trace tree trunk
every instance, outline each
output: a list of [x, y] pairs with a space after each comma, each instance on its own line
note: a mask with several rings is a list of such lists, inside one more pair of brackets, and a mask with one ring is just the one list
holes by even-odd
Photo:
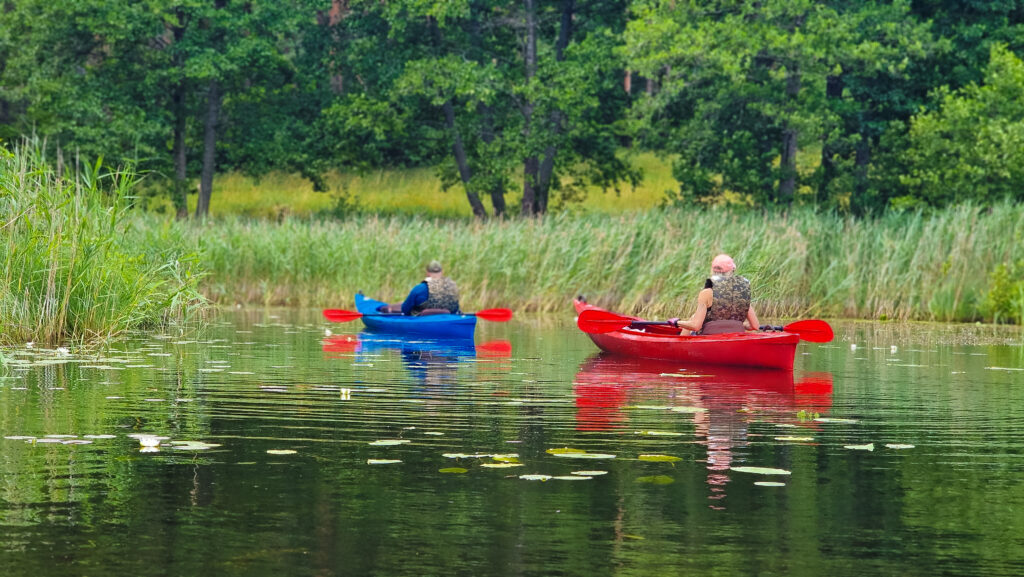
[[[483, 142], [489, 145], [493, 143], [495, 136], [493, 128], [493, 113], [490, 107], [482, 103], [478, 104], [478, 110], [481, 120], [481, 138]], [[505, 201], [505, 190], [502, 179], [496, 179], [490, 191], [490, 195], [495, 217], [503, 217], [507, 209]]]
[[[788, 203], [792, 202], [795, 194], [797, 171], [796, 159], [798, 147], [798, 131], [788, 119], [786, 127], [783, 131], [782, 146], [780, 164], [780, 180], [778, 194], [781, 201]], [[786, 95], [790, 101], [795, 100], [799, 93], [801, 80], [799, 71], [794, 65], [787, 78]]]
[[213, 78], [209, 84], [207, 113], [204, 130], [203, 159], [199, 195], [195, 215], [196, 219], [208, 216], [210, 200], [215, 169], [216, 131], [221, 102], [221, 98], [218, 81]]
[[[827, 133], [823, 140], [821, 156], [822, 178], [818, 193], [819, 202], [828, 198], [829, 188], [836, 177], [838, 170], [832, 157], [839, 153], [835, 144], [828, 139]], [[827, 105], [836, 104], [841, 100], [844, 86], [842, 76], [829, 75], [826, 80], [826, 95]]]
[[[525, 216], [531, 216], [538, 213], [537, 193], [539, 162], [536, 154], [528, 153], [524, 160], [523, 171], [523, 196], [521, 206], [521, 213]], [[536, 17], [534, 0], [524, 0], [526, 32], [526, 43], [524, 51], [525, 79], [527, 85], [535, 77], [537, 66], [536, 37]], [[524, 105], [522, 111], [524, 118], [524, 138], [528, 151], [530, 146], [534, 105], [533, 101], [527, 101]]]
[[471, 185], [472, 174], [463, 142], [455, 124], [454, 107], [452, 101], [448, 100], [443, 104], [446, 126], [452, 135], [453, 141], [452, 150], [461, 179], [474, 216], [480, 218], [486, 218], [487, 214], [478, 194], [474, 191]]
[[[546, 213], [550, 194], [550, 186], [553, 174], [554, 163], [557, 147], [553, 144], [547, 147], [539, 167], [538, 178], [538, 196], [537, 200], [539, 213]], [[559, 34], [556, 44], [556, 62], [563, 62], [565, 58], [564, 54], [571, 37], [574, 6], [574, 0], [563, 0]], [[551, 112], [550, 122], [552, 131], [555, 137], [561, 134], [564, 116], [561, 110], [556, 109]]]
[[851, 201], [851, 208], [855, 213], [863, 215], [875, 207], [868, 206], [868, 171], [871, 160], [871, 147], [870, 136], [866, 127], [861, 130], [860, 139], [857, 144], [855, 152], [854, 184], [853, 197]]
[[185, 64], [184, 52], [180, 45], [183, 38], [185, 29], [184, 14], [179, 10], [177, 14], [178, 24], [173, 30], [176, 53], [174, 59], [177, 72], [179, 76], [173, 90], [172, 102], [174, 119], [173, 146], [174, 177], [173, 184], [173, 201], [176, 208], [176, 215], [178, 219], [184, 219], [188, 217], [187, 197], [187, 159], [185, 143], [185, 134], [187, 127]]

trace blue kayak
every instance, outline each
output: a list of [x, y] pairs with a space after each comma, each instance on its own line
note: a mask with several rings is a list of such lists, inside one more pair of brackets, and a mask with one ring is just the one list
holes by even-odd
[[461, 315], [445, 314], [422, 316], [409, 316], [392, 313], [381, 313], [376, 310], [387, 303], [368, 298], [358, 293], [355, 297], [356, 310], [363, 315], [361, 319], [366, 327], [371, 330], [399, 334], [412, 334], [430, 337], [473, 339], [477, 318], [473, 315]]

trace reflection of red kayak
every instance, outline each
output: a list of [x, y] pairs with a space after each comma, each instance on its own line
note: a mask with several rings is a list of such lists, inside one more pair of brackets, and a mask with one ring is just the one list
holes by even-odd
[[800, 409], [810, 412], [825, 412], [831, 406], [832, 376], [828, 373], [807, 373], [794, 383], [793, 372], [728, 366], [686, 365], [677, 362], [634, 358], [602, 354], [586, 360], [581, 366], [574, 380], [574, 393], [577, 409], [577, 428], [584, 430], [603, 430], [627, 427], [627, 417], [622, 408], [627, 405], [690, 405], [716, 412], [730, 414], [741, 408], [763, 414], [775, 414], [784, 419], [792, 419]]
[[[648, 325], [640, 329], [625, 328], [605, 333], [589, 335], [596, 345], [606, 352], [634, 357], [692, 363], [792, 370], [799, 336], [783, 332], [757, 333], [740, 333], [713, 335], [680, 335], [678, 330], [666, 326]], [[574, 303], [577, 313], [587, 310], [604, 310], [576, 299]]]

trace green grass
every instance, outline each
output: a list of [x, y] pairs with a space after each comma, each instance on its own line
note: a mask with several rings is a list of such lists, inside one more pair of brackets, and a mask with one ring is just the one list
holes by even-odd
[[0, 260], [5, 265], [0, 276], [0, 343], [21, 343], [29, 341], [51, 344], [106, 339], [130, 330], [184, 318], [201, 299], [191, 265], [172, 249], [153, 247], [145, 252], [127, 243], [127, 197], [136, 184], [131, 171], [105, 172], [97, 166], [82, 164], [75, 174], [58, 174], [46, 161], [37, 144], [26, 143], [10, 152], [0, 148], [0, 227], [4, 234], [0, 247]]
[[279, 222], [231, 217], [202, 224], [180, 223], [149, 216], [136, 221], [139, 247], [175, 243], [180, 251], [198, 253], [209, 275], [204, 282], [205, 293], [217, 302], [350, 308], [356, 290], [386, 301], [400, 299], [420, 279], [426, 262], [439, 258], [462, 289], [464, 309], [505, 306], [522, 311], [548, 311], [571, 315], [569, 300], [578, 294], [619, 311], [659, 316], [689, 315], [714, 253], [730, 252], [753, 285], [761, 318], [834, 317], [965, 321], [986, 318], [985, 294], [990, 290], [990, 274], [998, 265], [1024, 259], [1024, 208], [1006, 204], [983, 210], [967, 206], [930, 214], [894, 214], [866, 221], [804, 209], [787, 213], [754, 211], [654, 209], [620, 215], [567, 213], [544, 218], [482, 223], [466, 219], [357, 216], [342, 220], [283, 219]]
[[[309, 181], [296, 174], [273, 173], [256, 180], [237, 173], [220, 174], [215, 178], [210, 210], [213, 216], [241, 216], [278, 219], [289, 216], [304, 217], [328, 213], [334, 208], [338, 195], [348, 195], [351, 211], [364, 214], [395, 215], [422, 215], [445, 218], [467, 218], [472, 216], [464, 190], [460, 185], [444, 192], [433, 168], [397, 168], [376, 170], [365, 173], [332, 173], [326, 176], [329, 193], [314, 192]], [[618, 213], [655, 207], [665, 198], [665, 191], [676, 188], [677, 184], [671, 175], [671, 161], [651, 153], [638, 153], [631, 157], [634, 164], [644, 172], [644, 180], [637, 188], [623, 187], [619, 193], [591, 188], [586, 203], [573, 205], [570, 210], [577, 212]], [[170, 200], [157, 198], [150, 204], [156, 210], [173, 215]], [[516, 212], [521, 191], [518, 187], [506, 196], [511, 210]], [[190, 211], [194, 211], [196, 197], [189, 195]], [[484, 194], [485, 205], [491, 210], [488, 196]]]

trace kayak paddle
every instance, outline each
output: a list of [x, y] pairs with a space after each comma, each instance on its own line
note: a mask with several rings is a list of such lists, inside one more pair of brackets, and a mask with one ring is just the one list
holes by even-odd
[[[657, 325], [672, 326], [668, 321], [646, 321], [620, 315], [606, 311], [590, 309], [582, 311], [577, 320], [578, 327], [584, 332], [591, 334], [598, 334], [610, 332], [631, 326]], [[833, 337], [833, 331], [826, 321], [816, 320], [805, 320], [791, 323], [782, 327], [772, 327], [764, 324], [760, 329], [779, 330], [798, 335], [803, 340], [811, 342], [830, 342]]]
[[[335, 322], [347, 322], [352, 321], [364, 316], [385, 316], [390, 317], [403, 315], [397, 314], [389, 314], [385, 313], [379, 314], [365, 315], [356, 311], [352, 311], [339, 309], [323, 309], [323, 315], [328, 321]], [[468, 316], [475, 316], [482, 319], [494, 322], [505, 322], [511, 320], [513, 313], [510, 309], [497, 308], [481, 310], [475, 313], [459, 313]]]

